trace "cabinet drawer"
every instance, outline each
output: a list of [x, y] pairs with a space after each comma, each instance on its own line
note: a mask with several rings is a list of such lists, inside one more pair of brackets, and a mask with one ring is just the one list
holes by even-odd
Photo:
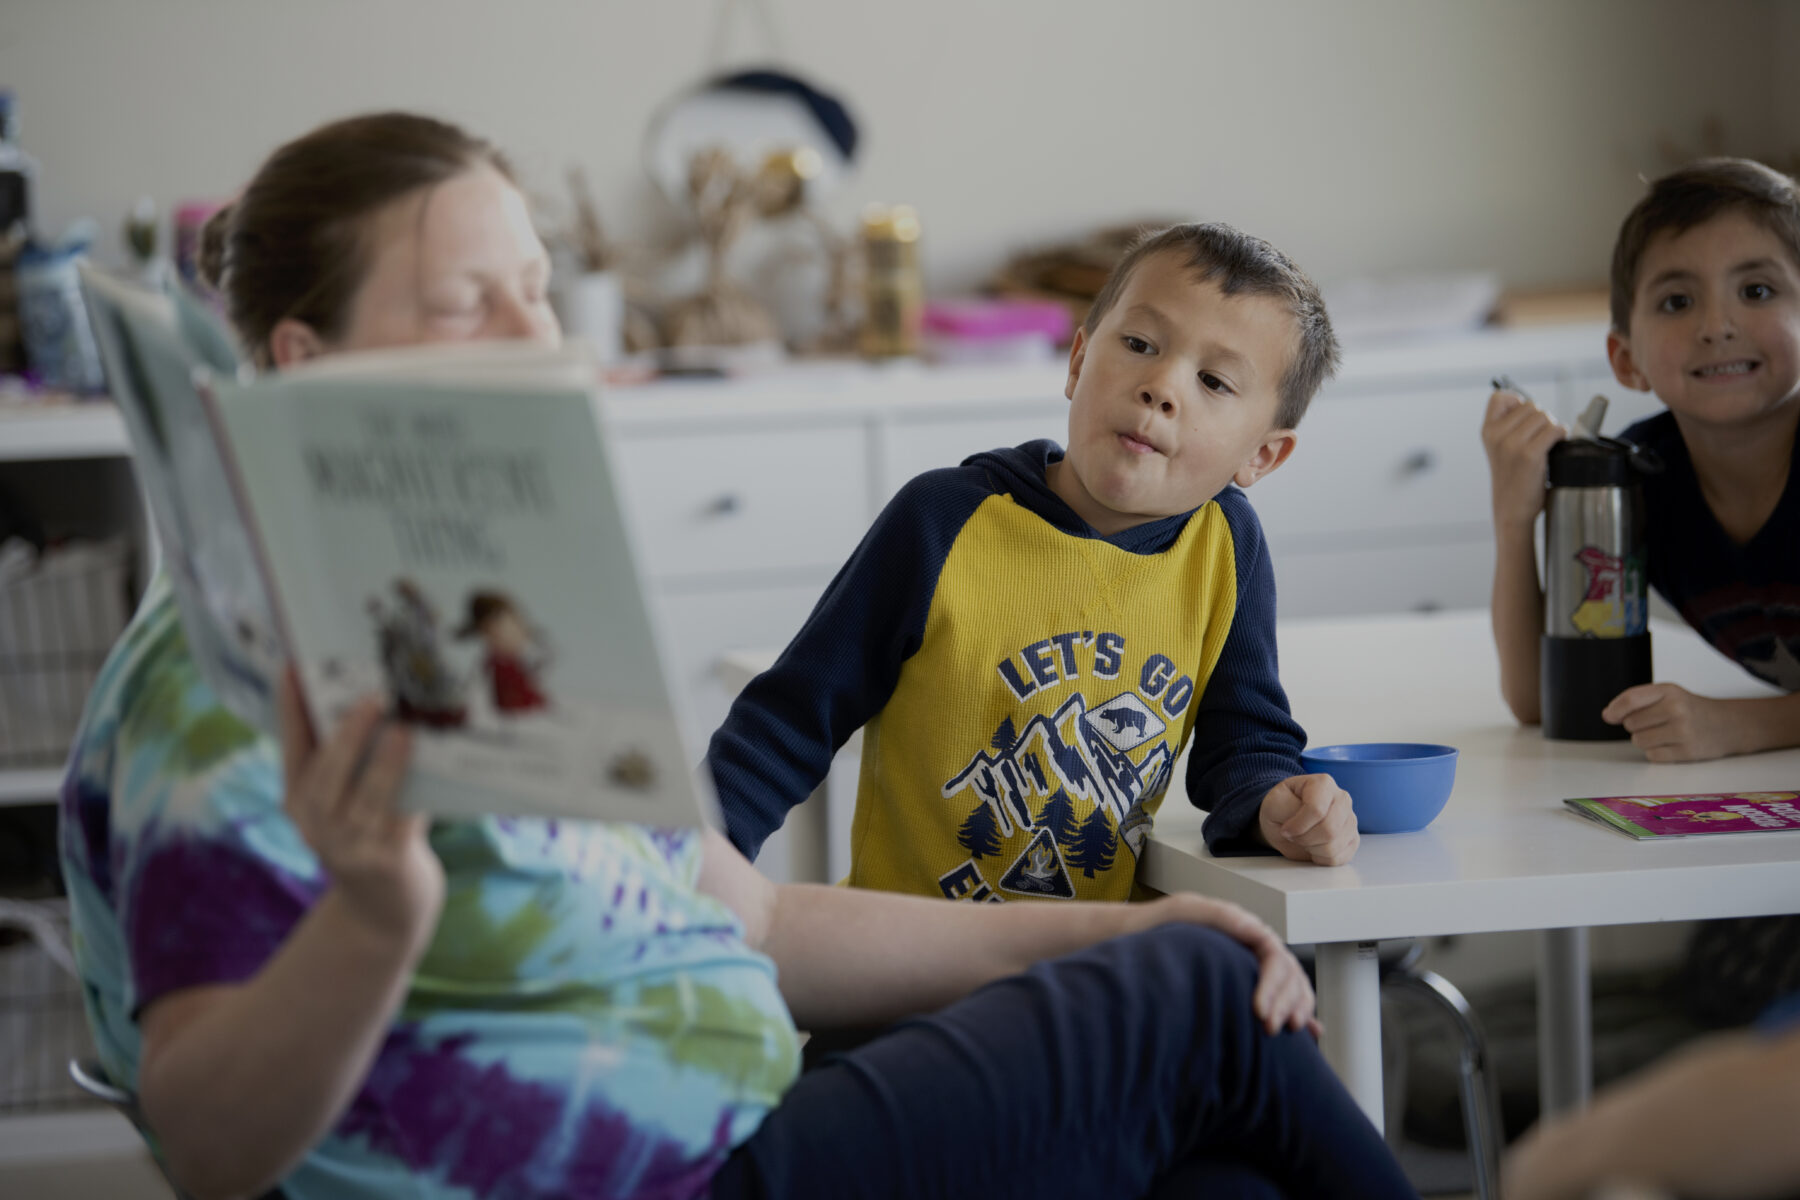
[[[711, 735], [724, 718], [736, 691], [722, 680], [718, 667], [722, 654], [732, 651], [780, 651], [800, 628], [830, 579], [822, 573], [814, 583], [780, 587], [663, 593], [655, 599], [671, 649], [671, 671], [695, 741], [693, 752], [702, 754]], [[847, 745], [826, 781], [833, 786], [830, 801], [819, 797], [790, 812], [782, 828], [769, 838], [757, 860], [758, 868], [775, 880], [830, 881], [848, 871], [848, 832], [855, 791], [856, 753]]]
[[1046, 437], [1062, 444], [1066, 441], [1068, 424], [1068, 401], [1058, 399], [1030, 405], [1003, 416], [976, 416], [914, 422], [897, 422], [882, 431], [882, 461], [883, 504], [908, 481], [924, 471], [957, 465], [971, 454]]
[[[1301, 423], [1295, 455], [1279, 471], [1255, 484], [1248, 494], [1272, 539], [1489, 523], [1491, 519], [1487, 465], [1479, 436], [1488, 393], [1483, 385], [1411, 392], [1394, 396], [1320, 397]], [[1547, 398], [1555, 394], [1554, 380], [1539, 383], [1535, 392]]]
[[1494, 548], [1488, 539], [1444, 543], [1293, 553], [1276, 544], [1271, 549], [1280, 618], [1485, 608], [1490, 601]]
[[618, 444], [618, 461], [627, 509], [640, 535], [647, 576], [661, 581], [728, 572], [837, 567], [847, 558], [871, 519], [865, 436], [859, 426], [828, 428], [786, 428], [725, 434], [709, 433], [623, 437]]
[[820, 572], [815, 581], [787, 586], [742, 588], [718, 591], [658, 592], [654, 598], [669, 651], [671, 672], [697, 751], [721, 723], [735, 692], [727, 689], [718, 672], [719, 659], [725, 652], [745, 650], [781, 651], [796, 634], [831, 579], [830, 573]]

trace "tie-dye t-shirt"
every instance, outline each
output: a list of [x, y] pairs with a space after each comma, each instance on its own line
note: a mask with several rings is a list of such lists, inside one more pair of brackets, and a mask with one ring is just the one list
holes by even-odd
[[[695, 890], [701, 850], [698, 834], [563, 821], [493, 819], [435, 825], [430, 838], [447, 871], [448, 895], [438, 930], [368, 1077], [341, 1122], [281, 1185], [288, 1197], [695, 1197], [732, 1148], [751, 1134], [797, 1075], [797, 1039], [768, 959], [745, 946], [741, 924], [727, 908]], [[280, 809], [279, 749], [219, 707], [190, 658], [167, 586], [159, 579], [101, 672], [62, 789], [61, 853], [75, 917], [76, 947], [102, 1065], [115, 1080], [135, 1087], [140, 1046], [136, 1014], [174, 989], [248, 980], [273, 953], [327, 884], [318, 862]]]

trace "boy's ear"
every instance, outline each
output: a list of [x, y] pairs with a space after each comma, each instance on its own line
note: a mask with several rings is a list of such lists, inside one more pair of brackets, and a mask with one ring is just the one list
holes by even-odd
[[315, 330], [304, 322], [286, 316], [278, 321], [269, 335], [270, 361], [278, 368], [290, 366], [321, 356], [326, 352], [326, 346]]
[[1647, 379], [1638, 368], [1632, 355], [1629, 342], [1625, 336], [1614, 330], [1608, 332], [1606, 344], [1607, 355], [1616, 379], [1623, 386], [1638, 391], [1650, 391], [1651, 387]]
[[1289, 458], [1297, 443], [1297, 432], [1292, 429], [1272, 430], [1265, 440], [1233, 476], [1233, 480], [1240, 488], [1248, 488], [1258, 480], [1277, 469]]
[[1065, 397], [1073, 401], [1073, 395], [1084, 360], [1087, 341], [1085, 329], [1078, 326], [1071, 345], [1069, 365], [1065, 386]]

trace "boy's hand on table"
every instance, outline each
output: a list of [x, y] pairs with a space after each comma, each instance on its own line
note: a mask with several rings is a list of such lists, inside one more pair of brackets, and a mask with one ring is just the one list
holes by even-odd
[[1732, 702], [1698, 696], [1673, 683], [1652, 683], [1629, 688], [1613, 699], [1602, 712], [1602, 719], [1630, 731], [1632, 742], [1653, 762], [1680, 762], [1708, 760], [1746, 751], [1739, 738], [1739, 723], [1731, 719]]
[[1265, 843], [1287, 858], [1330, 866], [1341, 865], [1350, 861], [1359, 845], [1360, 837], [1349, 793], [1340, 788], [1329, 774], [1291, 776], [1267, 791], [1259, 808], [1259, 828]]
[[1493, 509], [1496, 527], [1529, 527], [1544, 506], [1548, 452], [1568, 434], [1564, 426], [1534, 403], [1511, 391], [1494, 391], [1489, 400], [1481, 432], [1490, 467]]
[[372, 698], [359, 702], [322, 744], [315, 739], [303, 707], [297, 680], [291, 669], [285, 673], [278, 700], [285, 786], [283, 807], [325, 869], [346, 908], [371, 931], [412, 955], [422, 951], [432, 932], [444, 900], [444, 870], [426, 839], [427, 817], [398, 811], [397, 796], [411, 757], [411, 736], [404, 727], [384, 724], [382, 702]]
[[1270, 927], [1248, 911], [1235, 904], [1190, 893], [1175, 893], [1144, 908], [1165, 910], [1156, 914], [1159, 919], [1176, 920], [1211, 927], [1239, 941], [1254, 953], [1260, 965], [1259, 981], [1253, 998], [1253, 1009], [1267, 1032], [1274, 1034], [1286, 1029], [1305, 1030], [1317, 1037], [1322, 1029], [1315, 1015], [1315, 998], [1311, 984], [1297, 959]]

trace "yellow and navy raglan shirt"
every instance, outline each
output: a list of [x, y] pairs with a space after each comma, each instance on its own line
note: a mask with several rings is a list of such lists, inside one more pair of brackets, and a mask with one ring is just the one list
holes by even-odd
[[1192, 741], [1186, 790], [1209, 813], [1204, 836], [1215, 853], [1249, 852], [1260, 799], [1277, 781], [1300, 773], [1304, 733], [1291, 716], [1277, 675], [1274, 578], [1258, 520], [1242, 492], [1231, 486], [1194, 511], [1102, 537], [1049, 489], [1044, 469], [1063, 454], [1051, 441], [1035, 441], [917, 476], [889, 503], [780, 659], [746, 688], [711, 741], [708, 757], [730, 839], [749, 857], [825, 776], [837, 748], [866, 726], [852, 840], [851, 885], [971, 900], [1130, 898], [1137, 864], [1180, 753]]

